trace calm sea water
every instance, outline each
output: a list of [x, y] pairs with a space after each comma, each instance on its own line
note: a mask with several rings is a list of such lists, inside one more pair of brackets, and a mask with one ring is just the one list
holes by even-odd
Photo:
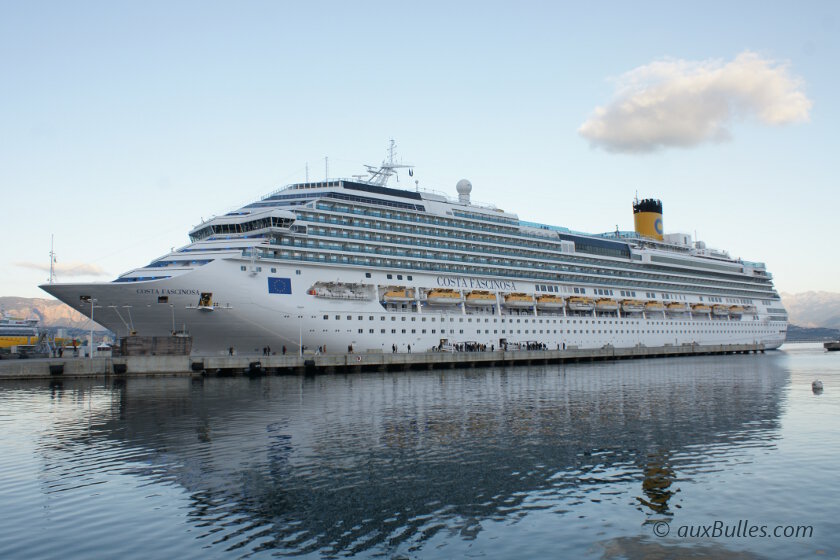
[[[761, 355], [686, 358], [544, 367], [271, 378], [166, 378], [0, 383], [0, 558], [222, 558], [291, 556], [302, 558], [357, 556], [395, 558], [783, 558], [840, 556], [840, 476], [840, 353], [826, 353], [817, 345], [786, 345], [782, 350]], [[786, 538], [715, 535], [715, 522], [722, 526], [811, 526], [811, 535]], [[823, 394], [813, 394], [810, 383], [819, 377], [826, 385]]]

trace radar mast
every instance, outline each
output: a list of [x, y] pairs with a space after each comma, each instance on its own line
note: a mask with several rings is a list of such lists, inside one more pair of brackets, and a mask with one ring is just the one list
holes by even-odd
[[369, 175], [367, 182], [377, 185], [386, 186], [391, 176], [397, 176], [397, 182], [399, 179], [396, 169], [407, 168], [411, 171], [414, 166], [410, 164], [395, 163], [396, 145], [395, 141], [391, 138], [388, 150], [388, 156], [387, 160], [383, 160], [382, 164], [377, 168], [371, 165], [365, 165]]

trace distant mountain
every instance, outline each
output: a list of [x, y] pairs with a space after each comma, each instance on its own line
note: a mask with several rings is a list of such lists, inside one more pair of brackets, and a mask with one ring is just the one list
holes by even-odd
[[[90, 329], [89, 319], [62, 302], [52, 299], [13, 297], [0, 297], [0, 309], [10, 316], [31, 319], [38, 319], [41, 327], [56, 327], [76, 329]], [[96, 325], [95, 330], [104, 330], [101, 326]]]
[[806, 292], [794, 294], [781, 293], [782, 303], [788, 312], [790, 323], [801, 327], [814, 328], [818, 327], [840, 329], [840, 293], [820, 291], [821, 292]]

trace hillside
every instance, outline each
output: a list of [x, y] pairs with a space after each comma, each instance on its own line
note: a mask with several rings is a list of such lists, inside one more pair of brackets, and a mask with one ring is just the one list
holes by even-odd
[[801, 327], [814, 328], [820, 327], [825, 328], [840, 329], [840, 293], [821, 291], [823, 292], [806, 292], [794, 294], [782, 293], [781, 295], [784, 306], [788, 311], [790, 323]]
[[[9, 316], [33, 319], [38, 318], [42, 327], [56, 327], [90, 329], [90, 322], [88, 318], [58, 300], [39, 298], [26, 298], [25, 297], [0, 297], [0, 308]], [[96, 330], [105, 330], [97, 325]]]

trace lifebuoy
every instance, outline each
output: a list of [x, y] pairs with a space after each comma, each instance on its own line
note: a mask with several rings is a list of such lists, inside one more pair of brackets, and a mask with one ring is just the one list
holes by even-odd
[[362, 360], [362, 356], [358, 355], [356, 359], [357, 359], [357, 362], [361, 362]]

